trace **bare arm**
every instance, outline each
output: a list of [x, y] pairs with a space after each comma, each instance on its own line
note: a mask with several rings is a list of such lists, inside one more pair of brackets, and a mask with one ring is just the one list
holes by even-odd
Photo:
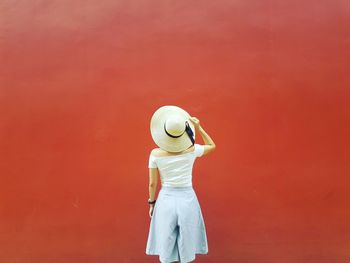
[[205, 144], [204, 147], [204, 151], [203, 155], [205, 155], [215, 150], [216, 149], [216, 145], [212, 139], [209, 135], [203, 128], [200, 124], [199, 120], [197, 118], [193, 117], [190, 118], [190, 119], [194, 125], [201, 136]]
[[158, 168], [149, 168], [149, 199], [154, 201], [156, 192], [158, 181]]
[[203, 155], [205, 155], [215, 150], [216, 149], [216, 145], [212, 139], [200, 125], [198, 130], [202, 138], [205, 143], [204, 147], [204, 151]]
[[[158, 179], [158, 168], [149, 168], [149, 200], [153, 201], [154, 199], [155, 201], [155, 196], [157, 187]], [[154, 204], [150, 204], [149, 214], [150, 218], [151, 218], [153, 214]]]

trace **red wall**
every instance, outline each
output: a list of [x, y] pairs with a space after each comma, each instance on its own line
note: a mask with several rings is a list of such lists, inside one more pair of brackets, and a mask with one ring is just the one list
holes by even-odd
[[343, 0], [197, 1], [187, 1], [33, 0], [29, 1], [3, 1], [0, 5], [0, 40], [1, 54], [0, 73], [0, 262], [20, 263], [158, 262], [158, 257], [144, 255], [149, 226], [148, 207], [148, 155], [154, 145], [149, 132], [149, 120], [159, 106], [173, 104], [183, 107], [199, 119], [218, 145], [217, 152], [198, 160], [194, 174], [193, 183], [200, 201], [207, 228], [209, 255], [197, 255], [198, 262], [273, 263], [350, 263], [350, 193], [349, 188], [350, 74], [350, 3]]

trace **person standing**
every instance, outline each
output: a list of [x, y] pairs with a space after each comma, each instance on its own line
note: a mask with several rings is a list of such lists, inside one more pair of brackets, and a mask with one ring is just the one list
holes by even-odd
[[[160, 262], [164, 263], [177, 262], [186, 263], [195, 260], [196, 254], [208, 254], [208, 243], [205, 224], [201, 208], [195, 191], [192, 184], [192, 171], [195, 160], [212, 152], [216, 149], [215, 143], [201, 125], [199, 120], [195, 117], [191, 117], [186, 111], [177, 106], [162, 106], [152, 115], [150, 126], [151, 134], [154, 141], [159, 147], [152, 150], [150, 154], [148, 166], [149, 170], [149, 197], [148, 202], [150, 206], [149, 215], [151, 219], [146, 248], [146, 255], [159, 255]], [[205, 144], [204, 145], [195, 143], [195, 135], [197, 131], [200, 134]], [[160, 175], [161, 187], [157, 199], [155, 198], [159, 175]]]

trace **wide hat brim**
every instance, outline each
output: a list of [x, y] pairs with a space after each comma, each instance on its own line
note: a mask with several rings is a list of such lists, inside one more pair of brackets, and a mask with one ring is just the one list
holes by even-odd
[[192, 146], [192, 142], [190, 138], [186, 132], [177, 138], [173, 138], [166, 134], [164, 127], [164, 125], [167, 119], [175, 115], [176, 117], [181, 118], [185, 121], [187, 121], [193, 133], [193, 139], [195, 139], [195, 128], [190, 120], [190, 114], [181, 108], [177, 106], [166, 105], [168, 106], [163, 106], [156, 110], [151, 119], [150, 125], [150, 129], [152, 137], [155, 143], [162, 149], [169, 152], [180, 152], [185, 150]]

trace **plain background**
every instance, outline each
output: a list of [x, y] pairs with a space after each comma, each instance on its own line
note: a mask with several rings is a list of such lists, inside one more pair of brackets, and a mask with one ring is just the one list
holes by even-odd
[[149, 121], [154, 111], [162, 105], [178, 105], [200, 119], [204, 127], [217, 143], [216, 153], [197, 161], [193, 181], [202, 209], [208, 231], [209, 255], [197, 256], [198, 262], [271, 263], [350, 263], [350, 193], [349, 188], [350, 78], [350, 3], [344, 0], [273, 0], [163, 1], [57, 0], [5, 1], [0, 4], [0, 261], [7, 263], [61, 263], [158, 262], [158, 258], [144, 255], [149, 225], [148, 208], [148, 155], [154, 144], [149, 133]]

